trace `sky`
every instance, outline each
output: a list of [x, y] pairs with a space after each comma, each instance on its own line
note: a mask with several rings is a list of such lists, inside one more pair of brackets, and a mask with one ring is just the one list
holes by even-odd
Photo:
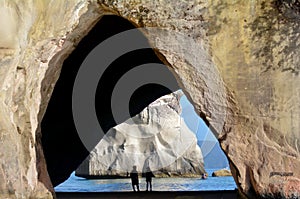
[[221, 149], [218, 142], [216, 138], [204, 122], [196, 113], [191, 103], [190, 103], [185, 95], [183, 95], [180, 100], [181, 108], [182, 106], [182, 111], [181, 115], [183, 118], [185, 122], [191, 131], [195, 133], [198, 141], [198, 144], [201, 148], [204, 159], [205, 168], [207, 169], [218, 168], [223, 168], [228, 167], [228, 163], [227, 159], [225, 155]]

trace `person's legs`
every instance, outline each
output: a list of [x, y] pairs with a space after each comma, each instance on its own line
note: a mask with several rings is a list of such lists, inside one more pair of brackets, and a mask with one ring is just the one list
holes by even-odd
[[146, 191], [148, 191], [148, 187], [149, 183], [150, 182], [146, 181]]
[[136, 185], [132, 184], [133, 191], [136, 192], [135, 187], [135, 186]]
[[140, 191], [139, 188], [139, 184], [135, 185], [137, 186], [137, 190]]
[[149, 181], [150, 189], [151, 192], [152, 190], [152, 181]]

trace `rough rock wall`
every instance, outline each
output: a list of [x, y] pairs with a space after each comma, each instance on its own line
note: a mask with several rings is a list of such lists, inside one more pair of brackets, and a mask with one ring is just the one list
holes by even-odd
[[[39, 125], [55, 82], [58, 77], [62, 61], [84, 35], [104, 13], [115, 13], [142, 27], [163, 27], [169, 30], [180, 32], [195, 41], [190, 43], [185, 40], [175, 39], [172, 35], [156, 40], [157, 35], [148, 35], [151, 42], [165, 50], [158, 50], [161, 54], [161, 58], [168, 62], [184, 91], [193, 103], [197, 111], [214, 129], [230, 161], [234, 177], [240, 190], [249, 197], [255, 198], [257, 194], [264, 197], [291, 197], [300, 195], [299, 124], [299, 50], [299, 0], [219, 1], [210, 0], [178, 1], [165, 0], [155, 1], [145, 0], [141, 1], [133, 0], [95, 1], [72, 0], [66, 1], [28, 1], [16, 0], [8, 1], [2, 0], [0, 4], [0, 67], [0, 108], [1, 112], [0, 151], [1, 160], [0, 175], [0, 192], [1, 196], [20, 197], [38, 196], [48, 198], [50, 188], [39, 140], [40, 134]], [[174, 53], [179, 46], [184, 57]], [[195, 49], [193, 44], [201, 46]]]
[[[59, 74], [61, 65], [64, 59], [67, 55], [74, 47], [73, 45], [91, 28], [95, 18], [99, 18], [99, 13], [94, 13], [88, 10], [87, 2], [65, 1], [58, 1], [54, 3], [50, 1], [7, 1], [5, 0], [0, 2], [1, 18], [0, 23], [1, 27], [0, 32], [0, 108], [1, 112], [0, 125], [0, 154], [1, 160], [0, 165], [0, 198], [52, 198], [53, 189], [46, 170], [46, 166], [41, 147], [40, 137], [41, 137], [39, 126], [49, 98]], [[81, 29], [79, 38], [76, 30]], [[85, 21], [86, 16], [91, 21]], [[66, 41], [67, 34], [70, 41]], [[81, 17], [81, 23], [79, 23], [79, 17]], [[83, 23], [85, 27], [78, 25]]]
[[248, 196], [257, 197], [256, 193], [264, 197], [295, 198], [300, 197], [300, 172], [299, 168], [300, 164], [299, 151], [300, 144], [299, 139], [299, 83], [299, 30], [299, 1], [238, 1], [234, 3], [215, 3], [210, 6], [209, 12], [219, 14], [212, 20], [217, 32], [209, 36], [212, 55], [214, 60], [220, 60], [218, 67], [224, 81], [236, 99], [238, 111], [232, 113], [234, 120], [224, 127], [225, 134], [220, 140], [223, 148], [232, 161], [232, 169], [238, 185]]
[[172, 177], [176, 176], [187, 177], [199, 177], [205, 172], [203, 158], [200, 147], [197, 144], [197, 139], [194, 133], [189, 130], [181, 116], [181, 112], [180, 99], [183, 94], [180, 90], [176, 92], [165, 96], [158, 99], [145, 108], [141, 113], [109, 130], [105, 136], [90, 154], [78, 168], [75, 174], [86, 178], [117, 177], [126, 177], [131, 170], [133, 166], [136, 166], [139, 173], [145, 172], [147, 167], [150, 167], [156, 177]]

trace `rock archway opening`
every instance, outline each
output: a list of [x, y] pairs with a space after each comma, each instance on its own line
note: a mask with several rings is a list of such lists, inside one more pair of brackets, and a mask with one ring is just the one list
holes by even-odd
[[[55, 186], [65, 181], [70, 175], [85, 159], [90, 153], [82, 142], [81, 138], [78, 134], [73, 118], [72, 99], [75, 79], [82, 64], [90, 52], [102, 42], [111, 37], [123, 31], [136, 28], [133, 24], [123, 18], [112, 15], [107, 16], [103, 16], [93, 28], [79, 43], [63, 64], [60, 76], [56, 84], [41, 124], [43, 149], [47, 165], [48, 172], [53, 185]], [[128, 119], [128, 115], [121, 113], [123, 110], [116, 109], [120, 112], [117, 122], [113, 111], [111, 103], [114, 90], [122, 77], [139, 66], [148, 63], [159, 65], [165, 69], [167, 68], [164, 64], [158, 57], [155, 51], [149, 46], [148, 48], [140, 49], [129, 52], [127, 52], [113, 61], [105, 70], [99, 80], [95, 96], [95, 109], [98, 121], [104, 133], [108, 132], [111, 128]], [[164, 95], [172, 93], [169, 88], [156, 84], [151, 83], [139, 87], [132, 94], [128, 104], [130, 117], [137, 115], [152, 102]], [[176, 82], [176, 79], [169, 70], [169, 75], [173, 77], [172, 81]], [[99, 68], [103, 67], [99, 59]], [[176, 90], [181, 88], [176, 84]], [[146, 38], [142, 36], [146, 42]], [[118, 48], [116, 45], [112, 47]], [[122, 96], [119, 100], [122, 100]]]
[[[120, 32], [135, 28], [129, 21], [117, 16], [110, 15], [108, 16], [103, 16], [99, 22], [94, 27], [81, 41], [76, 48], [68, 57], [63, 64], [60, 76], [56, 84], [41, 124], [43, 149], [47, 165], [49, 175], [54, 186], [66, 180], [69, 176], [89, 154], [82, 142], [76, 130], [72, 113], [72, 95], [75, 78], [82, 63], [88, 54], [98, 45], [106, 39]], [[116, 125], [111, 108], [111, 99], [112, 93], [117, 81], [127, 72], [139, 65], [147, 63], [152, 63], [163, 64], [158, 58], [153, 50], [150, 47], [145, 49], [137, 50], [127, 53], [115, 60], [107, 69], [99, 81], [95, 98], [95, 107], [99, 123], [104, 132]], [[154, 84], [149, 84], [141, 87], [133, 93], [129, 103], [130, 114], [134, 115], [138, 113], [150, 103], [161, 96], [171, 92], [168, 88]], [[124, 120], [129, 118], [123, 118]]]

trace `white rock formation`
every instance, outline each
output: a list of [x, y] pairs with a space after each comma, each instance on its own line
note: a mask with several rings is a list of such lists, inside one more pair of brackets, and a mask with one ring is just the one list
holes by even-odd
[[90, 155], [79, 167], [76, 171], [76, 175], [89, 178], [100, 177], [116, 177], [125, 176], [131, 171], [133, 166], [136, 165], [139, 172], [144, 171], [149, 166], [156, 176], [200, 176], [204, 171], [202, 154], [197, 142], [196, 136], [190, 131], [181, 117], [181, 109], [179, 100], [182, 95], [181, 91], [176, 92], [162, 97], [152, 103], [139, 114], [132, 118], [111, 129], [95, 148]]

